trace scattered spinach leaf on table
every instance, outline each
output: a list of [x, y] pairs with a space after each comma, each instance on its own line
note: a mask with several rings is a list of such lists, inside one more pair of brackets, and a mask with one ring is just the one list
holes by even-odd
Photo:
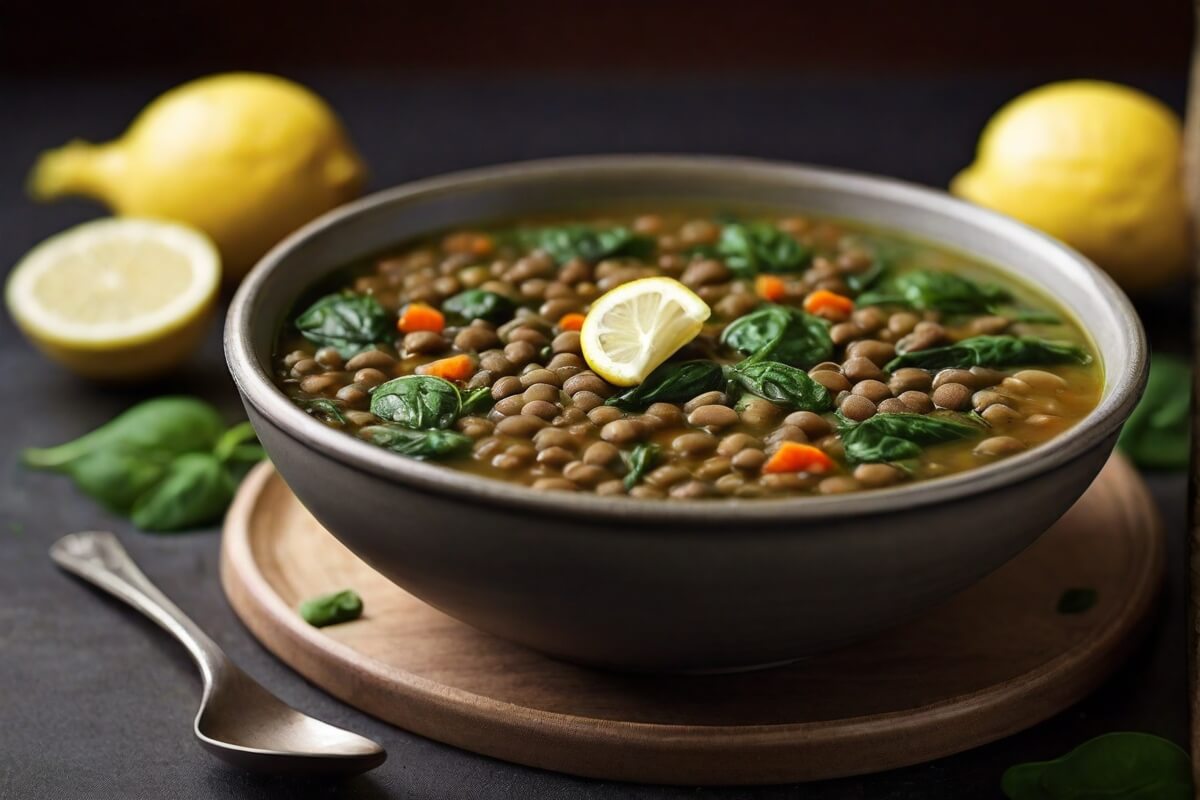
[[826, 387], [814, 380], [805, 372], [787, 364], [751, 358], [727, 368], [726, 374], [731, 382], [750, 393], [766, 399], [786, 409], [822, 412], [832, 408], [833, 401]]
[[1092, 361], [1092, 357], [1082, 348], [1069, 342], [1052, 341], [1030, 336], [993, 335], [971, 337], [951, 345], [907, 352], [892, 359], [885, 367], [890, 372], [903, 367], [915, 367], [931, 370], [950, 368], [1025, 366], [1071, 363], [1085, 365]]
[[507, 296], [481, 289], [469, 289], [446, 299], [440, 309], [457, 322], [466, 324], [478, 319], [495, 324], [501, 324], [512, 319], [518, 305]]
[[722, 343], [745, 355], [764, 360], [776, 361], [796, 367], [807, 369], [832, 357], [834, 349], [827, 322], [816, 316], [784, 305], [766, 304], [761, 307], [735, 320], [726, 327], [721, 336]]
[[25, 450], [21, 457], [27, 467], [57, 471], [71, 477], [79, 489], [113, 512], [130, 516], [137, 526], [148, 531], [174, 531], [212, 523], [224, 512], [247, 469], [265, 456], [248, 422], [226, 429], [216, 409], [198, 398], [169, 396], [142, 402], [83, 437], [57, 447]]
[[633, 488], [653, 466], [661, 452], [661, 447], [654, 443], [640, 443], [625, 457], [628, 471], [624, 479], [624, 485], [627, 491]]
[[459, 418], [462, 407], [462, 399], [459, 391], [454, 384], [442, 378], [428, 375], [406, 375], [383, 383], [371, 393], [370, 412], [384, 420], [397, 423], [405, 427], [420, 430], [449, 428]]
[[964, 417], [944, 415], [926, 415], [906, 413], [880, 413], [858, 423], [850, 420], [839, 414], [839, 429], [847, 460], [852, 464], [902, 461], [920, 456], [923, 446], [967, 438], [978, 434], [983, 430], [980, 426], [964, 421]]
[[1058, 613], [1071, 615], [1084, 613], [1094, 607], [1098, 599], [1098, 593], [1094, 588], [1067, 588], [1060, 596], [1056, 608]]
[[343, 357], [349, 358], [373, 344], [385, 340], [389, 334], [388, 314], [374, 296], [346, 291], [323, 296], [296, 318], [295, 326], [305, 338], [319, 346], [330, 346], [336, 348]]
[[739, 277], [752, 277], [761, 272], [785, 273], [802, 271], [811, 259], [812, 251], [789, 234], [766, 222], [732, 222], [722, 228], [717, 250], [729, 270]]
[[363, 613], [363, 600], [352, 588], [336, 592], [308, 599], [300, 603], [298, 610], [301, 617], [312, 626], [319, 627], [342, 623], [358, 619]]
[[1156, 354], [1152, 356], [1148, 382], [1143, 397], [1125, 424], [1117, 445], [1140, 467], [1150, 469], [1177, 470], [1187, 469], [1190, 459], [1190, 417], [1192, 386], [1192, 372], [1187, 362], [1175, 356]]
[[1163, 738], [1139, 732], [1117, 732], [1103, 735], [1086, 742], [1060, 758], [1050, 761], [1019, 764], [1008, 769], [1003, 775], [1001, 789], [1009, 800], [1144, 800], [1193, 800], [1192, 766], [1188, 754], [1177, 745]]
[[634, 257], [647, 257], [653, 252], [654, 240], [640, 235], [625, 226], [599, 227], [577, 224], [521, 230], [516, 235], [519, 242], [527, 247], [540, 249], [546, 252], [560, 265], [576, 257], [591, 264], [604, 259], [623, 256]]
[[474, 442], [470, 437], [455, 431], [438, 429], [430, 429], [418, 430], [391, 423], [363, 427], [360, 432], [361, 436], [376, 445], [406, 456], [424, 460], [452, 455], [469, 449]]
[[699, 359], [686, 361], [664, 363], [650, 373], [642, 383], [608, 399], [605, 404], [629, 411], [643, 409], [656, 402], [683, 402], [705, 392], [723, 388], [726, 380], [722, 367], [714, 361]]

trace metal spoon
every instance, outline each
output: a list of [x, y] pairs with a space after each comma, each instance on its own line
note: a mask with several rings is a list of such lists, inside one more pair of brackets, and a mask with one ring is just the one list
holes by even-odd
[[105, 532], [81, 532], [64, 536], [51, 547], [50, 556], [57, 564], [133, 606], [176, 637], [189, 651], [201, 672], [203, 684], [201, 703], [193, 725], [195, 736], [210, 753], [240, 768], [278, 774], [355, 774], [378, 766], [387, 758], [384, 749], [374, 741], [307, 716], [287, 706], [231, 662], [225, 653], [144, 576], [113, 534]]

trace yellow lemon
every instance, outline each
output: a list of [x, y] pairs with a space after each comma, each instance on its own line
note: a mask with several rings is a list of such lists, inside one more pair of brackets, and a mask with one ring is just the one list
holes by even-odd
[[200, 231], [174, 223], [133, 218], [108, 218], [79, 225], [42, 242], [24, 257], [7, 278], [5, 299], [12, 318], [31, 341], [47, 355], [84, 377], [108, 380], [130, 380], [154, 376], [178, 366], [197, 348], [212, 317], [220, 281], [220, 260], [214, 244]]
[[650, 277], [622, 284], [603, 295], [592, 304], [580, 332], [581, 351], [590, 368], [605, 380], [617, 386], [631, 386], [641, 383], [651, 371], [699, 334], [712, 311], [703, 300], [680, 282], [667, 277]]
[[987, 125], [980, 140], [975, 162], [955, 178], [950, 189], [962, 197], [1013, 216], [1056, 237], [1084, 253], [1111, 274], [1125, 289], [1136, 292], [1158, 287], [1186, 273], [1190, 247], [1189, 228], [1183, 183], [1181, 125], [1175, 114], [1160, 102], [1134, 89], [1101, 81], [1071, 81], [1047, 85], [1020, 96], [1001, 109]]
[[200, 79], [175, 88], [148, 104], [120, 139], [97, 145], [76, 141], [41, 155], [28, 184], [33, 195], [43, 200], [76, 193], [102, 200], [118, 214], [168, 219], [191, 225], [207, 233], [221, 249], [227, 279], [238, 280], [275, 242], [324, 211], [352, 199], [362, 190], [364, 167], [334, 113], [319, 97], [297, 84], [274, 76], [250, 73], [230, 73]]

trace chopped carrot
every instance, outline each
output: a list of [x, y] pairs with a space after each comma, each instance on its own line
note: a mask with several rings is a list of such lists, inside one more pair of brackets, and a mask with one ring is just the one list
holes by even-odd
[[841, 314], [848, 314], [854, 310], [854, 301], [850, 298], [828, 290], [817, 290], [808, 295], [804, 301], [804, 310], [816, 314], [825, 311], [830, 311]]
[[465, 253], [478, 256], [489, 255], [494, 249], [494, 242], [492, 238], [485, 234], [469, 232], [459, 232], [446, 237], [443, 241], [443, 247], [446, 251], [456, 253]]
[[438, 310], [424, 303], [410, 303], [403, 308], [397, 323], [397, 329], [404, 333], [409, 333], [419, 331], [428, 331], [439, 333], [445, 328], [445, 320], [443, 314]]
[[424, 365], [421, 369], [422, 374], [438, 377], [451, 381], [464, 381], [472, 375], [475, 369], [475, 361], [471, 356], [464, 354], [457, 355], [434, 361]]
[[789, 441], [785, 441], [762, 467], [762, 473], [776, 473], [803, 472], [824, 473], [834, 468], [834, 461], [824, 452], [815, 446]]
[[770, 302], [775, 302], [783, 298], [786, 293], [786, 284], [782, 279], [776, 276], [763, 274], [758, 276], [755, 281], [755, 291], [758, 296]]
[[563, 315], [558, 322], [558, 326], [561, 331], [577, 331], [581, 330], [585, 318], [584, 314], [574, 312]]

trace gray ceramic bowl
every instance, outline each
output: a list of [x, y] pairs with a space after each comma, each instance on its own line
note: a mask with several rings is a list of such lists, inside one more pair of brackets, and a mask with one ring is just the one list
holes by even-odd
[[[472, 171], [400, 186], [333, 211], [291, 236], [262, 260], [239, 289], [228, 314], [225, 343], [228, 362], [252, 422], [276, 467], [307, 508], [347, 546], [384, 575], [430, 604], [478, 628], [564, 659], [615, 668], [660, 671], [730, 670], [782, 662], [872, 634], [922, 611], [994, 570], [1036, 539], [1081, 495], [1106, 460], [1143, 387], [1147, 362], [1143, 330], [1127, 299], [1103, 273], [1076, 253], [1026, 226], [937, 192], [889, 180], [784, 164], [729, 158], [620, 156], [543, 161]], [[1102, 402], [1086, 419], [1048, 445], [964, 474], [868, 493], [777, 500], [639, 501], [536, 491], [397, 456], [322, 425], [291, 404], [268, 377], [273, 339], [293, 303], [306, 288], [342, 264], [418, 235], [462, 224], [533, 214], [599, 208], [636, 200], [795, 209], [896, 229], [973, 254], [1041, 286], [1085, 323], [1101, 355], [1106, 374]]]

